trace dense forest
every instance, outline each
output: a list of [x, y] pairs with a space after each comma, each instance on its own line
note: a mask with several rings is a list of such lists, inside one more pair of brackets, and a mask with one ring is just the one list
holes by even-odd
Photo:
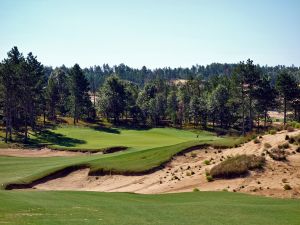
[[148, 69], [144, 66], [140, 69], [134, 69], [123, 64], [111, 67], [106, 64], [83, 69], [77, 64], [70, 68], [63, 66], [54, 69], [41, 64], [33, 54], [29, 53], [26, 57], [14, 46], [0, 65], [0, 118], [5, 129], [5, 142], [12, 141], [14, 134], [22, 134], [23, 142], [28, 142], [28, 130], [37, 130], [37, 120], [48, 121], [56, 121], [61, 116], [72, 116], [75, 125], [81, 119], [89, 120], [106, 119], [117, 125], [121, 123], [127, 122], [133, 126], [156, 126], [167, 125], [179, 127], [190, 125], [204, 129], [209, 128], [233, 129], [243, 134], [258, 128], [268, 127], [270, 121], [268, 110], [284, 111], [284, 123], [287, 123], [287, 112], [293, 111], [290, 120], [300, 121], [300, 68], [294, 67], [277, 66], [273, 67], [255, 65], [252, 60], [242, 61], [236, 64], [223, 64], [215, 63], [205, 66], [196, 65], [189, 68], [170, 68]]

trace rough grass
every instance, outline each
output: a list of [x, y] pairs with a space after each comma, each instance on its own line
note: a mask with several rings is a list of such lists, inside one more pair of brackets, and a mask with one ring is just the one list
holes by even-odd
[[281, 225], [285, 224], [294, 225], [299, 224], [300, 219], [299, 208], [299, 201], [295, 200], [287, 200], [267, 198], [227, 192], [198, 192], [171, 194], [155, 195], [143, 195], [123, 193], [76, 192], [64, 191], [0, 191], [0, 220], [2, 224], [19, 225], [27, 224], [50, 225], [56, 225], [60, 224], [73, 225], [80, 225], [85, 224], [90, 225], [99, 224], [122, 225], [181, 225], [185, 224], [190, 225], [208, 224], [219, 225], [251, 225], [249, 224], [264, 225], [268, 224]]
[[247, 174], [249, 170], [255, 169], [262, 168], [265, 162], [265, 161], [264, 157], [252, 155], [239, 155], [232, 157], [228, 158], [212, 168], [210, 171], [210, 175], [214, 178], [230, 178]]
[[277, 147], [273, 148], [272, 149], [267, 151], [267, 154], [274, 160], [278, 161], [282, 161], [286, 160], [286, 154], [285, 150], [281, 148], [275, 148]]

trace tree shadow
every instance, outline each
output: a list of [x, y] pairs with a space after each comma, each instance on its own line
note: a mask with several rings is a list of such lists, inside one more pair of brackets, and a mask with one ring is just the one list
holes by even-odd
[[64, 147], [76, 147], [76, 145], [80, 144], [84, 144], [87, 142], [86, 141], [78, 139], [67, 137], [64, 135], [55, 133], [51, 131], [47, 130], [43, 130], [43, 131], [36, 135], [38, 137], [35, 139], [30, 139], [28, 144], [31, 146], [39, 146], [47, 144], [54, 145], [56, 145]]
[[121, 132], [116, 128], [107, 127], [101, 126], [94, 126], [90, 127], [97, 131], [108, 132], [106, 133], [120, 134]]

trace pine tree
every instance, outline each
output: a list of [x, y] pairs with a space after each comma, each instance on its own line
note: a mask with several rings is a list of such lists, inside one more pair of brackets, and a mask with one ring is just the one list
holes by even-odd
[[80, 67], [77, 63], [70, 70], [70, 89], [72, 105], [71, 105], [73, 116], [73, 121], [74, 125], [78, 122], [79, 118], [88, 117], [91, 110], [92, 105], [89, 94], [89, 84]]

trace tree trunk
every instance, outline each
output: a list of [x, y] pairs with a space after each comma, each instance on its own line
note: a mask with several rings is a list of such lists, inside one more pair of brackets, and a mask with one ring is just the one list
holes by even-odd
[[264, 126], [266, 129], [267, 119], [267, 110], [265, 110], [264, 115]]
[[46, 122], [46, 112], [44, 110], [43, 115], [43, 123], [45, 126]]
[[28, 138], [28, 134], [27, 119], [27, 110], [25, 110], [25, 122], [24, 120], [25, 124], [25, 132], [24, 139], [24, 143], [27, 143]]
[[242, 85], [242, 133], [245, 137], [245, 110], [244, 95], [244, 89]]
[[252, 107], [252, 98], [250, 93], [249, 96], [249, 128], [251, 132], [253, 128], [253, 122]]
[[284, 126], [286, 123], [286, 114], [287, 102], [285, 96], [284, 98]]
[[74, 113], [73, 124], [76, 125], [76, 121], [77, 117], [76, 119], [77, 113], [77, 111], [76, 102], [74, 108]]

